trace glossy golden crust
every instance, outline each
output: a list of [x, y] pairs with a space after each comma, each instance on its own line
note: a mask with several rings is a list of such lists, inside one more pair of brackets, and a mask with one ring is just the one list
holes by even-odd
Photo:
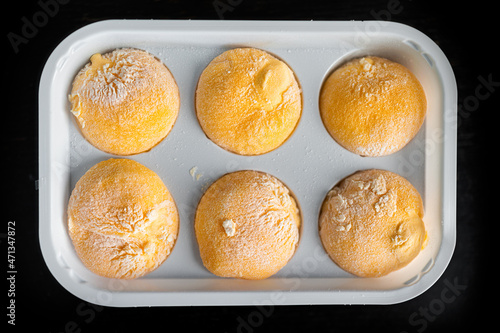
[[274, 177], [265, 173], [254, 171], [239, 171], [224, 175], [210, 186], [201, 199], [197, 208], [195, 219], [195, 232], [203, 264], [209, 271], [218, 276], [248, 279], [264, 279], [276, 273], [288, 262], [295, 252], [299, 240], [300, 216], [297, 205], [286, 186]]
[[123, 48], [104, 54], [94, 54], [87, 65], [76, 75], [69, 98], [72, 106], [71, 111], [77, 120], [83, 136], [93, 145], [103, 151], [117, 155], [131, 155], [148, 151], [166, 137], [172, 128], [177, 117], [180, 105], [180, 99], [177, 85], [168, 68], [153, 56], [142, 50]]
[[427, 237], [423, 220], [423, 204], [420, 196], [416, 189], [404, 178], [394, 173], [383, 170], [372, 169], [357, 172], [343, 180], [328, 193], [322, 206], [319, 221], [319, 234], [325, 249], [333, 261], [346, 271], [361, 277], [380, 277], [405, 266], [416, 257], [424, 245]]
[[199, 122], [206, 135], [219, 146], [229, 151], [243, 155], [257, 155], [266, 153], [282, 145], [294, 130], [300, 118], [302, 109], [302, 101], [301, 90], [292, 70], [283, 62], [263, 51], [252, 48], [237, 48], [225, 52], [213, 59], [200, 76], [196, 92], [196, 111]]
[[84, 174], [73, 189], [68, 206], [68, 230], [76, 252], [86, 267], [96, 274], [110, 278], [133, 279], [151, 272], [166, 260], [174, 246], [178, 234], [179, 220], [175, 202], [160, 178], [152, 171], [138, 162], [126, 159], [110, 159], [96, 164]]
[[342, 146], [353, 153], [364, 156], [384, 156], [395, 152], [403, 148], [418, 132], [425, 118], [427, 104], [424, 91], [419, 81], [406, 67], [386, 59], [378, 57], [364, 57], [357, 59], [351, 60], [334, 71], [327, 79], [322, 88], [319, 102], [321, 115], [324, 125], [332, 137]]

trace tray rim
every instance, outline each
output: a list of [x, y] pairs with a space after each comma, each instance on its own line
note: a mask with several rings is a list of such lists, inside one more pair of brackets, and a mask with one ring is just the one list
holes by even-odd
[[[119, 307], [134, 306], [179, 306], [202, 305], [282, 305], [317, 304], [396, 304], [413, 298], [424, 292], [435, 283], [446, 269], [452, 257], [456, 240], [456, 145], [457, 89], [452, 67], [441, 49], [425, 34], [405, 24], [386, 21], [298, 21], [282, 20], [278, 21], [244, 20], [175, 20], [114, 19], [95, 22], [82, 27], [67, 36], [53, 51], [46, 62], [41, 75], [39, 89], [39, 241], [45, 263], [57, 281], [68, 291], [79, 298], [96, 304]], [[57, 261], [56, 252], [51, 243], [50, 229], [51, 157], [49, 116], [44, 118], [42, 105], [46, 105], [50, 90], [45, 83], [51, 81], [60, 56], [67, 53], [69, 46], [83, 37], [101, 33], [110, 29], [141, 31], [155, 29], [186, 30], [213, 29], [227, 29], [245, 31], [272, 31], [285, 33], [289, 31], [323, 31], [334, 28], [336, 32], [350, 32], [354, 29], [360, 29], [369, 24], [375, 24], [383, 31], [411, 37], [432, 54], [433, 59], [439, 67], [443, 86], [448, 90], [442, 105], [448, 105], [451, 109], [446, 110], [448, 126], [443, 125], [444, 131], [442, 177], [443, 198], [442, 227], [442, 241], [431, 270], [422, 276], [417, 283], [400, 289], [389, 290], [366, 290], [362, 292], [358, 290], [314, 290], [266, 291], [205, 291], [201, 292], [196, 290], [171, 292], [122, 292], [117, 286], [121, 283], [110, 279], [115, 287], [100, 290], [84, 284], [75, 289], [75, 282], [68, 272]], [[286, 294], [286, 301], [282, 303], [274, 301], [272, 295], [277, 292]], [[186, 279], [193, 283], [205, 279]]]

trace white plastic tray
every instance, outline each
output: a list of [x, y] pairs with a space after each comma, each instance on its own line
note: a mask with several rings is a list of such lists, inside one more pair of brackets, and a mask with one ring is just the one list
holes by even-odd
[[[107, 306], [152, 306], [286, 304], [385, 304], [401, 302], [415, 297], [431, 286], [446, 268], [454, 250], [456, 226], [455, 218], [456, 144], [456, 83], [449, 62], [433, 41], [415, 29], [401, 24], [381, 21], [348, 22], [284, 21], [191, 21], [111, 20], [91, 24], [71, 34], [53, 51], [42, 73], [39, 94], [39, 137], [40, 245], [48, 267], [58, 281], [69, 291], [83, 300]], [[70, 194], [77, 180], [95, 163], [113, 157], [94, 148], [82, 137], [69, 110], [68, 96], [74, 76], [93, 54], [121, 47], [133, 47], [147, 50], [163, 61], [172, 72], [180, 88], [181, 107], [176, 124], [167, 138], [149, 152], [129, 157], [142, 163], [159, 174], [173, 195], [180, 213], [180, 231], [176, 245], [167, 261], [155, 271], [140, 279], [123, 281], [99, 277], [88, 271], [77, 257], [67, 233], [66, 208]], [[300, 244], [292, 260], [275, 276], [259, 281], [219, 278], [207, 271], [200, 260], [193, 228], [194, 211], [203, 192], [210, 183], [227, 172], [243, 169], [261, 170], [276, 176], [289, 186], [298, 199], [304, 217]], [[358, 169], [381, 168], [396, 172], [410, 180], [422, 195], [425, 207], [425, 221], [429, 236], [428, 246], [408, 266], [385, 277], [371, 279], [354, 277], [336, 266], [327, 256], [320, 241], [317, 228], [320, 205], [328, 190], [341, 179]], [[284, 145], [270, 153], [254, 157], [237, 156], [216, 146], [204, 134], [197, 121], [194, 108], [194, 95], [198, 77], [212, 58], [229, 48], [250, 46], [263, 49], [281, 58], [294, 70], [303, 90], [303, 113], [297, 129]], [[428, 114], [420, 133], [404, 149], [392, 155], [374, 158], [356, 156], [339, 146], [324, 129], [318, 110], [319, 89], [330, 70], [347, 59], [368, 54], [382, 56], [401, 63], [414, 72], [424, 87], [428, 101]]]

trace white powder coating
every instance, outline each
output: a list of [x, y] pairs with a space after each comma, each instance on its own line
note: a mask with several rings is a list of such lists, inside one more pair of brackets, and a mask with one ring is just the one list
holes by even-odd
[[[391, 190], [387, 191], [386, 178], [381, 174], [377, 177], [367, 181], [357, 180], [350, 180], [346, 186], [349, 190], [349, 197], [342, 196], [339, 186], [334, 187], [328, 194], [329, 206], [334, 213], [333, 218], [338, 222], [342, 222], [346, 221], [347, 212], [350, 211], [355, 215], [364, 211], [364, 203], [360, 198], [371, 198], [370, 201], [375, 201], [372, 207], [377, 214], [381, 215], [385, 214], [389, 216], [393, 215], [396, 209], [396, 204], [397, 194]], [[350, 221], [347, 228], [341, 225], [338, 230], [350, 230]]]
[[408, 181], [396, 174], [382, 170], [364, 170], [356, 173], [344, 179], [328, 193], [323, 204], [319, 221], [321, 239], [325, 248], [331, 257], [339, 266], [352, 273], [361, 276], [382, 276], [409, 263], [419, 252], [424, 244], [426, 236], [424, 224], [422, 220], [423, 212], [423, 205], [419, 194]]
[[174, 245], [178, 230], [178, 217], [176, 205], [160, 178], [150, 170], [134, 161], [126, 159], [111, 159], [99, 163], [91, 168], [77, 183], [71, 195], [68, 207], [68, 230], [78, 255], [84, 264], [95, 273], [107, 277], [129, 279], [141, 276], [157, 268], [169, 255]]
[[254, 171], [240, 171], [224, 175], [208, 188], [198, 206], [195, 219], [195, 231], [200, 250], [200, 255], [206, 268], [216, 275], [220, 276], [250, 279], [261, 279], [271, 276], [284, 266], [293, 255], [298, 244], [299, 238], [300, 217], [297, 205], [286, 186], [274, 177], [265, 173]]
[[88, 141], [101, 150], [119, 155], [129, 155], [149, 150], [168, 134], [176, 119], [180, 104], [179, 92], [175, 81], [168, 68], [152, 55], [142, 50], [123, 48], [104, 54], [95, 54], [90, 58], [90, 62], [83, 67], [75, 77], [69, 99], [72, 105], [71, 111], [77, 119], [83, 134]]
[[86, 65], [82, 72], [92, 72], [93, 76], [87, 76], [84, 83], [76, 93], [82, 97], [87, 99], [99, 105], [114, 105], [122, 103], [135, 94], [143, 89], [154, 85], [155, 80], [161, 77], [158, 72], [156, 66], [151, 62], [149, 54], [143, 51], [128, 49], [118, 49], [103, 57], [101, 54], [95, 54], [90, 58], [90, 63]]
[[225, 220], [222, 225], [228, 237], [234, 236], [236, 228], [236, 226], [233, 220]]
[[153, 82], [150, 77], [154, 78], [154, 72], [149, 68], [144, 66], [142, 57], [137, 56], [138, 53], [133, 52], [129, 49], [120, 49], [114, 51], [105, 58], [100, 54], [94, 54], [79, 74], [83, 79], [81, 84], [74, 90], [70, 96], [70, 100], [77, 100], [77, 106], [72, 108], [72, 112], [77, 116], [81, 116], [81, 100], [85, 100], [89, 101], [93, 104], [107, 107], [120, 104], [130, 98], [135, 98], [133, 95], [149, 85]]
[[399, 64], [380, 57], [362, 57], [347, 62], [335, 70], [326, 80], [321, 90], [319, 103], [321, 116], [324, 124], [333, 139], [346, 149], [361, 156], [382, 156], [391, 154], [403, 148], [416, 135], [423, 123], [427, 110], [426, 95], [418, 79], [405, 67]]
[[201, 74], [196, 88], [195, 103], [197, 118], [205, 134], [215, 143], [221, 147], [232, 152], [243, 155], [258, 155], [266, 153], [280, 146], [288, 139], [295, 129], [302, 113], [302, 92], [293, 72], [285, 63], [264, 51], [252, 48], [236, 48], [224, 52], [212, 60]]
[[391, 190], [389, 190], [386, 194], [382, 195], [377, 203], [375, 203], [374, 208], [378, 215], [379, 214], [385, 214], [389, 216], [391, 216], [395, 213], [397, 208], [396, 204], [397, 196], [395, 192]]

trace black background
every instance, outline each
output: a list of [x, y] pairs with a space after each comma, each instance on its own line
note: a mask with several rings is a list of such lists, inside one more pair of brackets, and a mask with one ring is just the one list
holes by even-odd
[[[456, 2], [400, 0], [401, 12], [376, 18], [375, 13], [382, 13], [393, 0], [361, 1], [318, 1], [314, 0], [262, 1], [243, 0], [197, 1], [125, 0], [121, 1], [41, 0], [42, 3], [58, 2], [57, 11], [46, 20], [26, 42], [19, 45], [17, 52], [8, 38], [9, 33], [21, 34], [24, 20], [31, 20], [43, 7], [39, 1], [4, 2], [4, 51], [3, 72], [4, 102], [0, 112], [3, 125], [1, 146], [2, 166], [2, 218], [0, 264], [2, 275], [7, 279], [7, 221], [16, 221], [16, 326], [6, 325], [11, 332], [25, 328], [42, 332], [127, 332], [152, 329], [188, 332], [290, 332], [318, 331], [333, 332], [356, 331], [395, 332], [482, 331], [498, 329], [496, 321], [498, 290], [496, 286], [497, 251], [489, 249], [495, 245], [495, 232], [498, 228], [499, 217], [493, 200], [498, 198], [498, 175], [494, 172], [497, 138], [494, 124], [497, 119], [500, 90], [499, 56], [496, 50], [498, 26], [493, 2], [480, 1]], [[123, 18], [133, 19], [292, 20], [364, 20], [383, 19], [407, 24], [425, 33], [441, 47], [452, 65], [457, 81], [459, 114], [457, 168], [457, 242], [452, 260], [440, 279], [426, 292], [409, 301], [393, 305], [276, 306], [264, 314], [255, 315], [257, 308], [253, 306], [213, 307], [110, 308], [90, 305], [73, 296], [57, 283], [47, 268], [41, 255], [38, 239], [38, 193], [35, 186], [38, 175], [38, 87], [41, 71], [52, 50], [70, 33], [88, 24], [102, 20]], [[442, 302], [443, 293], [448, 287], [447, 283], [455, 283], [463, 287], [451, 303]], [[479, 99], [477, 90], [481, 83], [480, 77], [494, 82], [487, 97]], [[1, 321], [7, 325], [8, 285], [4, 282]], [[218, 14], [215, 4], [230, 5], [231, 10], [220, 9]], [[434, 309], [425, 316], [426, 309]], [[479, 92], [486, 92], [484, 85]], [[242, 326], [243, 321], [251, 324]]]

